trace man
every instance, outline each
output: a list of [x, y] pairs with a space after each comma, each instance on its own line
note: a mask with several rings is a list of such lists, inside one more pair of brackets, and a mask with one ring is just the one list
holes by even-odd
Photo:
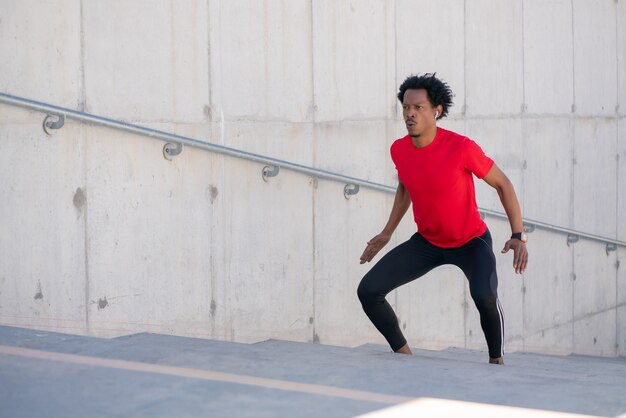
[[505, 243], [502, 254], [512, 249], [514, 253], [513, 266], [517, 274], [523, 273], [527, 266], [528, 256], [520, 207], [512, 183], [476, 143], [466, 137], [438, 127], [436, 121], [446, 116], [452, 104], [452, 93], [448, 85], [433, 74], [408, 77], [399, 88], [398, 98], [401, 103], [408, 135], [395, 141], [391, 147], [391, 155], [397, 170], [399, 182], [389, 220], [381, 232], [369, 241], [360, 259], [361, 263], [369, 262], [389, 241], [392, 234], [411, 204], [419, 232], [386, 254], [362, 279], [357, 292], [365, 313], [387, 340], [394, 352], [412, 354], [400, 329], [396, 315], [384, 297], [392, 290], [425, 274], [432, 269], [443, 264], [454, 264], [463, 271], [469, 282], [470, 293], [480, 314], [480, 320], [489, 350], [489, 364], [504, 364], [503, 351], [504, 327], [502, 311], [497, 295], [498, 280], [491, 236], [478, 211], [472, 174], [483, 180], [497, 190], [511, 227], [512, 237]]

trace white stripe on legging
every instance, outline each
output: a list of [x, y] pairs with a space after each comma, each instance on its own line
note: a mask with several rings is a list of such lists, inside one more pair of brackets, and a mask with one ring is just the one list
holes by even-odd
[[505, 351], [504, 334], [504, 316], [502, 308], [500, 304], [499, 298], [496, 299], [497, 303], [497, 308], [500, 318], [501, 338], [501, 355], [503, 355]]

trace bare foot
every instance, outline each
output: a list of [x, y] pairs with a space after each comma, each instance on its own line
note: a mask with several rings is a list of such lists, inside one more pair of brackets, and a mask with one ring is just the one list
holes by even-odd
[[412, 353], [407, 343], [402, 347], [399, 349], [395, 351], [395, 353], [399, 353], [404, 354], [411, 355]]
[[504, 364], [504, 360], [502, 356], [501, 357], [495, 358], [490, 358], [489, 361], [490, 364], [497, 364], [502, 365]]

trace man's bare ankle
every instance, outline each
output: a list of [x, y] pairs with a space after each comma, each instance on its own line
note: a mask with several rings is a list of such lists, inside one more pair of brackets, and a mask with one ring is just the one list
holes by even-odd
[[504, 360], [503, 356], [499, 356], [501, 357], [494, 358], [490, 357], [489, 362], [491, 364], [497, 364], [502, 365], [504, 364]]
[[404, 346], [397, 350], [395, 350], [395, 353], [397, 353], [411, 355], [412, 353], [408, 344], [405, 344]]

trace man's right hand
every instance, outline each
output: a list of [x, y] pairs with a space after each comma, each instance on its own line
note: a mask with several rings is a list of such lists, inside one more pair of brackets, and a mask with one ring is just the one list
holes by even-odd
[[391, 234], [380, 233], [373, 238], [367, 242], [367, 246], [360, 258], [360, 264], [364, 264], [366, 262], [370, 262], [374, 257], [390, 240]]

